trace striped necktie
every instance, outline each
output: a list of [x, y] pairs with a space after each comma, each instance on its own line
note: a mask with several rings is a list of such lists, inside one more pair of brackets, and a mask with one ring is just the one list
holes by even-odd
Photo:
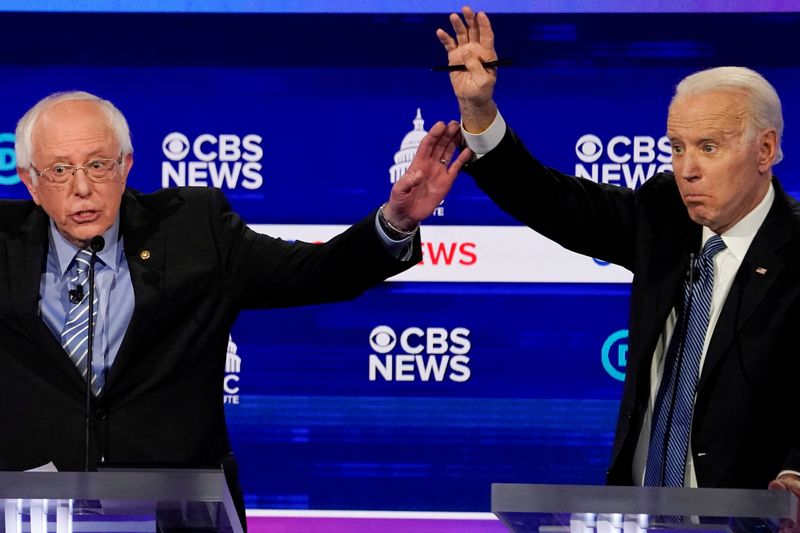
[[[91, 254], [88, 250], [82, 249], [76, 255], [69, 272], [69, 286], [75, 287], [80, 299], [71, 297], [70, 301], [71, 305], [66, 316], [64, 329], [61, 334], [61, 344], [74, 363], [85, 381], [88, 373], [88, 361], [89, 297], [88, 282]], [[95, 395], [98, 395], [103, 385], [104, 378], [101, 372], [94, 371], [92, 378], [92, 389]], [[98, 307], [98, 298], [95, 290], [93, 305], [93, 328], [96, 322]]]
[[714, 256], [727, 247], [720, 237], [716, 234], [707, 241], [694, 266], [696, 274], [692, 287], [688, 279], [684, 285], [683, 309], [668, 348], [663, 375], [654, 407], [644, 486], [666, 486], [679, 487], [684, 485], [684, 473], [699, 369], [708, 323], [714, 276]]

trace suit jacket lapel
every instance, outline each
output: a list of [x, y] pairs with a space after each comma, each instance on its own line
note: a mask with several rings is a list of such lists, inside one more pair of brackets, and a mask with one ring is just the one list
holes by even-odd
[[132, 316], [118, 353], [107, 377], [106, 390], [111, 391], [134, 354], [134, 349], [148, 328], [150, 321], [155, 314], [154, 310], [159, 306], [162, 290], [165, 253], [165, 234], [158, 231], [158, 220], [149, 210], [140, 204], [138, 200], [130, 191], [126, 191], [123, 197], [121, 212], [121, 231], [124, 241], [125, 252], [134, 291], [135, 302]]
[[793, 223], [792, 213], [787, 199], [777, 181], [773, 181], [776, 193], [774, 203], [752, 242], [734, 280], [719, 317], [710, 343], [697, 388], [699, 392], [736, 337], [739, 331], [758, 306], [784, 267], [784, 263], [777, 253], [790, 240]]
[[[642, 333], [642, 361], [637, 369], [638, 393], [649, 395], [649, 373], [657, 343], [662, 333], [668, 317], [673, 308], [681, 305], [683, 291], [682, 287], [686, 278], [690, 253], [698, 249], [702, 233], [702, 228], [685, 217], [685, 230], [674, 233], [682, 236], [674, 243], [665, 242], [666, 237], [660, 238], [650, 252], [655, 256], [648, 261], [653, 266], [648, 279], [642, 281], [643, 290], [641, 304], [632, 303], [632, 309], [642, 309], [642, 316], [638, 319]], [[681, 224], [679, 220], [673, 224]], [[638, 329], [635, 325], [632, 330]]]
[[[49, 218], [38, 206], [32, 212], [20, 228], [19, 237], [6, 242], [10, 279], [15, 280], [11, 285], [11, 298], [18, 317], [29, 337], [40, 346], [42, 355], [50, 360], [50, 365], [58, 369], [77, 387], [76, 392], [83, 391], [86, 382], [81, 377], [75, 365], [63, 349], [59, 342], [41, 318], [39, 306], [41, 278], [45, 265], [48, 248], [48, 234]], [[56, 386], [63, 383], [63, 379], [55, 379]]]

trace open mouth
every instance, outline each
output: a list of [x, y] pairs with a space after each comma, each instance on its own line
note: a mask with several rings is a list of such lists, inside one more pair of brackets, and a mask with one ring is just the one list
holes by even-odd
[[69, 216], [77, 223], [87, 223], [96, 221], [100, 215], [100, 211], [90, 210], [82, 210], [74, 213]]

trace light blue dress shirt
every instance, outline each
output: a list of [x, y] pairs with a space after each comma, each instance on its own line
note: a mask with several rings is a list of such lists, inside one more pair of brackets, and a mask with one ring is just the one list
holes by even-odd
[[[95, 289], [98, 300], [93, 349], [93, 373], [100, 375], [113, 365], [134, 310], [134, 293], [127, 261], [124, 252], [123, 240], [119, 238], [119, 216], [114, 224], [102, 235], [105, 240], [105, 246], [97, 255], [98, 259], [95, 265]], [[67, 273], [79, 248], [68, 241], [61, 235], [51, 219], [49, 235], [49, 243], [46, 266], [41, 278], [40, 289], [40, 310], [42, 318], [56, 339], [60, 339], [70, 305], [68, 292], [71, 288]]]
[[[98, 254], [98, 260], [95, 264], [95, 289], [98, 299], [97, 319], [95, 324], [93, 350], [93, 372], [98, 375], [109, 370], [117, 355], [134, 310], [135, 299], [130, 273], [124, 251], [123, 239], [119, 237], [119, 216], [116, 221], [103, 235], [105, 246]], [[62, 236], [51, 219], [49, 231], [49, 243], [46, 267], [42, 275], [40, 286], [40, 312], [42, 318], [56, 339], [60, 339], [70, 305], [68, 271], [79, 249]], [[375, 222], [377, 231], [387, 249], [396, 257], [402, 260], [410, 257], [413, 235], [398, 241], [391, 240], [380, 227], [376, 216]]]

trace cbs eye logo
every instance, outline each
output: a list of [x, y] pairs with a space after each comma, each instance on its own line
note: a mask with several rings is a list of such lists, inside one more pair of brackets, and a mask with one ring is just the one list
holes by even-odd
[[601, 140], [598, 136], [591, 134], [586, 134], [579, 138], [576, 144], [575, 149], [576, 155], [582, 162], [589, 163], [594, 163], [603, 155], [603, 145]]
[[162, 143], [162, 151], [167, 158], [173, 161], [182, 161], [188, 154], [191, 147], [188, 137], [181, 133], [177, 132], [173, 132], [165, 137]]
[[0, 185], [15, 185], [21, 181], [16, 172], [16, 157], [14, 147], [15, 138], [13, 133], [0, 133]]
[[390, 353], [395, 346], [397, 341], [397, 336], [393, 329], [387, 326], [382, 325], [374, 328], [369, 336], [369, 340], [371, 347], [375, 353], [384, 354]]

